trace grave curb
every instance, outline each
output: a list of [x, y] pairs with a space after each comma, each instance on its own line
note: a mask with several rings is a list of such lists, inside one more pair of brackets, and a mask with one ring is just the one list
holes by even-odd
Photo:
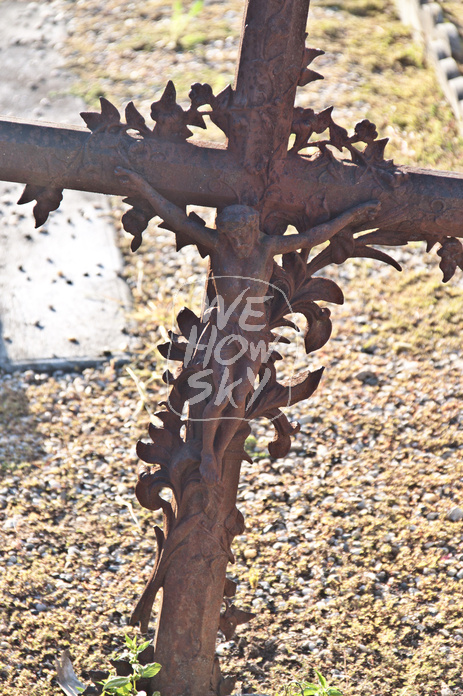
[[0, 374], [4, 373], [11, 374], [15, 372], [23, 372], [28, 370], [32, 370], [36, 373], [44, 373], [51, 374], [57, 372], [73, 372], [80, 373], [89, 368], [98, 368], [105, 364], [112, 364], [116, 369], [130, 362], [132, 358], [127, 354], [113, 354], [96, 358], [90, 357], [62, 358], [57, 358], [33, 360], [17, 361], [12, 362], [6, 361], [0, 364]]
[[415, 38], [425, 45], [428, 57], [434, 65], [439, 82], [458, 122], [461, 135], [463, 136], [463, 77], [457, 61], [463, 62], [463, 41], [455, 24], [446, 20], [442, 8], [438, 2], [428, 2], [424, 0], [395, 0], [396, 7], [403, 23], [413, 28]]

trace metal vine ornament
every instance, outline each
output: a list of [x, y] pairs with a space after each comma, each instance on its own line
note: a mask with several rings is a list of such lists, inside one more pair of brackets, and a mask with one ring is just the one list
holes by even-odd
[[[163, 511], [163, 528], [155, 527], [157, 555], [152, 574], [130, 620], [146, 633], [155, 596], [163, 589], [154, 656], [163, 669], [144, 686], [149, 695], [159, 688], [163, 696], [225, 696], [232, 691], [234, 679], [222, 677], [215, 650], [218, 629], [230, 640], [237, 626], [250, 620], [254, 615], [233, 606], [235, 584], [226, 577], [227, 565], [233, 563], [232, 540], [244, 530], [244, 519], [235, 505], [241, 462], [248, 457], [243, 447], [253, 418], [269, 417], [277, 434], [268, 447], [272, 457], [286, 456], [298, 426], [291, 424], [280, 409], [312, 396], [320, 381], [323, 370], [306, 373], [286, 385], [278, 382], [275, 363], [283, 357], [278, 351], [279, 329], [293, 325], [288, 315], [300, 312], [306, 319], [305, 349], [308, 354], [324, 346], [331, 333], [330, 312], [316, 301], [343, 303], [342, 291], [334, 282], [317, 275], [325, 266], [355, 257], [371, 258], [401, 267], [376, 245], [395, 246], [425, 240], [428, 250], [437, 245], [445, 283], [463, 263], [463, 246], [457, 238], [463, 236], [463, 176], [401, 167], [384, 158], [387, 139], [379, 139], [374, 125], [365, 119], [350, 134], [333, 120], [331, 107], [317, 114], [311, 109], [293, 107], [297, 88], [322, 78], [309, 65], [324, 51], [304, 47], [309, 0], [248, 0], [236, 83], [216, 96], [208, 84], [193, 84], [189, 96], [192, 105], [186, 110], [177, 104], [175, 88], [171, 81], [151, 108], [152, 128], [131, 102], [125, 109], [125, 122], [114, 105], [101, 98], [101, 113], [81, 114], [89, 130], [0, 121], [0, 178], [27, 184], [19, 203], [35, 201], [34, 215], [39, 226], [60, 203], [64, 187], [124, 196], [131, 209], [122, 216], [125, 229], [133, 235], [132, 250], [137, 251], [149, 219], [158, 216], [175, 235], [178, 249], [192, 243], [209, 261], [204, 307], [200, 317], [185, 307], [177, 317], [179, 334], [171, 333], [170, 342], [159, 347], [161, 354], [178, 363], [178, 369], [163, 376], [171, 392], [158, 417], [161, 427], [150, 426], [151, 444], [138, 443], [141, 465], [135, 494], [143, 507]], [[226, 134], [229, 143], [223, 148], [189, 143], [189, 125], [205, 127], [204, 113]], [[215, 229], [210, 229], [198, 215], [185, 213], [187, 204], [210, 206], [217, 210]], [[160, 494], [166, 487], [173, 492], [169, 503]], [[299, 233], [283, 234], [291, 223]], [[281, 265], [273, 259], [282, 253]], [[123, 675], [128, 665], [118, 665]]]

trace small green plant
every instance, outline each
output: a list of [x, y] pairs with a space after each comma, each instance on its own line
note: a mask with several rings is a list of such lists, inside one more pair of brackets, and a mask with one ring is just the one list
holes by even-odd
[[284, 696], [343, 696], [343, 693], [339, 689], [327, 686], [327, 680], [319, 671], [315, 670], [316, 675], [318, 680], [318, 684], [301, 681], [292, 681], [285, 689]]
[[[137, 688], [137, 683], [140, 679], [154, 677], [162, 667], [158, 663], [140, 664], [139, 657], [142, 652], [149, 646], [150, 642], [149, 640], [138, 646], [136, 636], [132, 639], [126, 634], [125, 641], [127, 648], [124, 652], [118, 659], [125, 660], [130, 663], [133, 673], [129, 676], [119, 676], [116, 674], [109, 675], [101, 684], [103, 685], [103, 694], [111, 694], [115, 696], [134, 696], [145, 692], [140, 692]], [[154, 692], [153, 696], [160, 696], [160, 692]]]
[[188, 44], [192, 43], [188, 39], [192, 37], [188, 32], [191, 22], [201, 11], [204, 4], [204, 0], [195, 0], [192, 4], [188, 11], [184, 11], [184, 5], [182, 0], [173, 0], [172, 7], [172, 14], [170, 26], [170, 39], [177, 48], [184, 49], [184, 41]]

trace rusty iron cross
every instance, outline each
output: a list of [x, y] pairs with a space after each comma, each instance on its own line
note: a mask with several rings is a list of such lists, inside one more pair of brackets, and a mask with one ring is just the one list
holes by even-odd
[[[285, 456], [298, 426], [291, 425], [280, 409], [310, 396], [317, 387], [323, 371], [307, 372], [291, 383], [279, 384], [276, 372], [278, 329], [292, 325], [287, 315], [300, 312], [308, 322], [304, 348], [308, 354], [324, 345], [331, 334], [330, 310], [318, 307], [317, 300], [342, 303], [342, 292], [334, 282], [314, 274], [328, 265], [356, 257], [375, 259], [401, 267], [376, 245], [396, 246], [424, 240], [429, 250], [436, 245], [445, 282], [463, 265], [463, 246], [457, 238], [463, 236], [463, 175], [402, 167], [385, 158], [386, 139], [379, 139], [374, 124], [366, 120], [355, 125], [352, 135], [333, 121], [332, 107], [321, 112], [294, 106], [296, 90], [322, 77], [309, 66], [324, 51], [304, 47], [309, 0], [247, 0], [236, 84], [215, 96], [209, 84], [192, 85], [188, 110], [177, 104], [175, 88], [171, 81], [151, 108], [152, 128], [131, 102], [125, 109], [125, 122], [115, 106], [101, 98], [101, 113], [82, 113], [87, 129], [4, 121], [0, 121], [0, 179], [27, 184], [19, 203], [35, 201], [34, 213], [37, 227], [59, 206], [65, 188], [125, 196], [130, 208], [123, 216], [124, 228], [133, 235], [132, 250], [137, 251], [149, 220], [158, 215], [175, 235], [178, 249], [192, 243], [210, 262], [201, 317], [184, 308], [177, 317], [179, 332], [158, 350], [180, 367], [163, 375], [171, 393], [159, 416], [160, 427], [150, 426], [151, 443], [137, 443], [141, 461], [136, 492], [140, 504], [149, 509], [163, 511], [164, 529], [156, 527], [157, 554], [153, 571], [131, 619], [146, 632], [155, 596], [162, 587], [162, 600], [154, 649], [142, 659], [160, 661], [162, 671], [143, 686], [149, 695], [159, 688], [163, 696], [224, 696], [232, 692], [233, 679], [222, 676], [214, 650], [218, 628], [230, 640], [237, 626], [254, 616], [232, 605], [236, 586], [226, 575], [233, 537], [244, 532], [244, 519], [235, 504], [241, 462], [247, 457], [244, 447], [251, 419], [265, 415], [272, 421], [277, 435], [269, 447], [272, 457]], [[227, 135], [228, 144], [222, 148], [189, 143], [190, 125], [205, 127], [204, 114]], [[198, 215], [185, 213], [187, 204], [217, 208], [216, 228], [208, 228]], [[173, 491], [170, 503], [159, 494], [165, 487]], [[291, 223], [299, 233], [283, 235]], [[283, 253], [281, 265], [273, 259]]]

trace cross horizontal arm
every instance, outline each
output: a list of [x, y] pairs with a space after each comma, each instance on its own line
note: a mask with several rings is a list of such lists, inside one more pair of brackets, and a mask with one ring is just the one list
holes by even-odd
[[272, 173], [272, 181], [263, 205], [263, 215], [267, 229], [272, 227], [277, 228], [283, 210], [285, 222], [291, 222], [302, 232], [312, 226], [333, 218], [350, 208], [370, 200], [379, 200], [382, 207], [371, 226], [395, 232], [391, 245], [435, 237], [450, 236], [463, 237], [463, 174], [394, 166], [387, 168], [359, 166], [347, 161], [321, 157], [314, 159], [299, 157], [276, 163]]
[[381, 200], [381, 210], [373, 224], [389, 234], [380, 243], [395, 245], [416, 239], [437, 240], [445, 236], [463, 236], [463, 175], [403, 167], [361, 166], [352, 162], [324, 156], [311, 158], [295, 155], [274, 162], [265, 185], [260, 177], [247, 171], [224, 149], [182, 142], [176, 143], [161, 138], [137, 139], [124, 132], [105, 130], [100, 133], [91, 133], [80, 127], [65, 128], [19, 121], [0, 121], [0, 179], [56, 189], [68, 188], [124, 196], [134, 195], [132, 189], [117, 176], [115, 169], [120, 166], [134, 170], [165, 197], [180, 206], [192, 204], [221, 208], [235, 203], [254, 205], [260, 209], [264, 229], [273, 234], [279, 231], [279, 224], [293, 223], [301, 232], [335, 217], [356, 205], [375, 199]]
[[223, 148], [201, 147], [186, 142], [174, 143], [162, 139], [138, 140], [126, 134], [106, 132], [93, 134], [81, 127], [63, 127], [33, 123], [19, 120], [0, 120], [0, 180], [61, 189], [66, 188], [115, 195], [130, 195], [130, 188], [124, 185], [115, 173], [116, 166], [121, 166], [136, 170], [155, 188], [178, 205], [191, 204], [217, 206], [224, 206], [237, 201], [242, 190], [254, 191], [254, 177], [245, 173]]

